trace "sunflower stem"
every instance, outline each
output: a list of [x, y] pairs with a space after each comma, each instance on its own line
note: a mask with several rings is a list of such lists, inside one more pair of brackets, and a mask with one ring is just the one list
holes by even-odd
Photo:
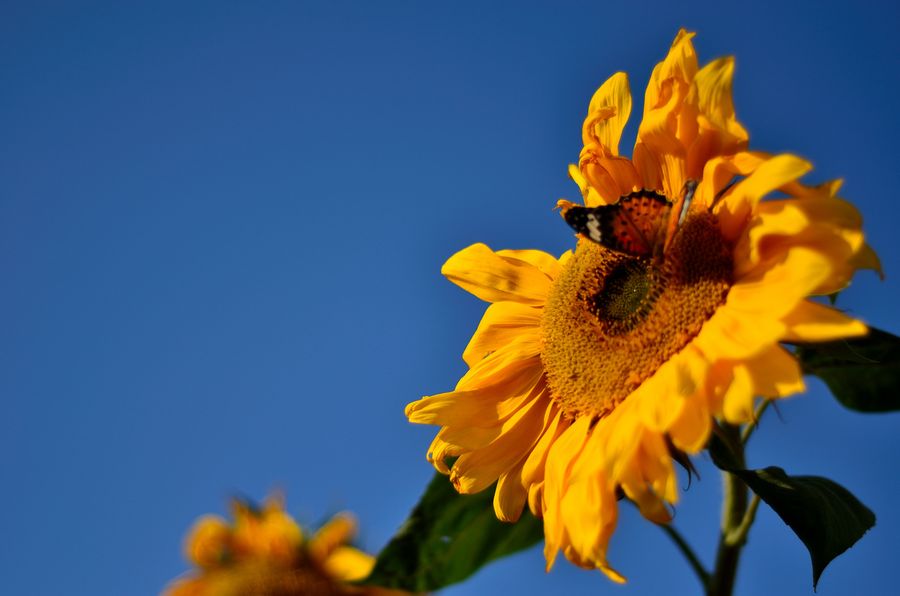
[[760, 502], [760, 497], [754, 494], [739, 526], [732, 532], [725, 537], [727, 542], [731, 545], [743, 545], [746, 541], [749, 530], [754, 521]]
[[663, 530], [673, 541], [685, 557], [697, 576], [703, 586], [708, 586], [710, 579], [710, 574], [703, 566], [699, 558], [687, 542], [675, 528], [668, 524], [659, 524]]
[[[748, 488], [738, 476], [723, 470], [724, 489], [722, 523], [714, 569], [706, 585], [706, 596], [731, 596], [734, 587], [739, 559], [749, 528], [755, 517], [755, 504], [752, 513], [748, 510]], [[743, 444], [740, 427], [733, 425], [722, 425], [720, 436], [727, 441], [737, 460], [737, 465], [743, 469], [745, 463]]]

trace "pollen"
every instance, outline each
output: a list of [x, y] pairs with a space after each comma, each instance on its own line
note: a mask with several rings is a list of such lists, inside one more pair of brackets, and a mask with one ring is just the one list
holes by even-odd
[[553, 285], [541, 321], [543, 345], [541, 355], [552, 397], [569, 417], [590, 416], [598, 419], [609, 413], [665, 362], [688, 344], [699, 332], [703, 325], [725, 301], [733, 277], [733, 249], [721, 235], [715, 215], [696, 212], [687, 218], [660, 260], [624, 254], [586, 240], [580, 241], [575, 253]]

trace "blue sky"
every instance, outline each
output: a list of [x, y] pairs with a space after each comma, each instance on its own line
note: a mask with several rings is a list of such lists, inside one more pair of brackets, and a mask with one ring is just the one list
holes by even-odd
[[[552, 208], [557, 198], [579, 196], [565, 172], [580, 150], [580, 127], [592, 91], [617, 69], [629, 72], [635, 98], [681, 25], [696, 31], [701, 61], [736, 54], [735, 102], [755, 149], [795, 152], [815, 162], [810, 181], [845, 177], [844, 195], [862, 209], [870, 241], [885, 262], [886, 282], [864, 272], [841, 297], [841, 305], [876, 326], [898, 333], [896, 171], [900, 158], [898, 10], [895, 3], [743, 3], [474, 2], [64, 3], [33, 1], [0, 5], [0, 319], [0, 475], [0, 570], [6, 594], [151, 595], [185, 569], [181, 539], [198, 514], [222, 511], [234, 493], [261, 499], [272, 488], [284, 489], [290, 511], [308, 525], [347, 507], [362, 519], [361, 545], [373, 552], [389, 540], [433, 472], [423, 456], [435, 429], [408, 425], [402, 413], [406, 402], [451, 388], [464, 369], [460, 355], [485, 306], [439, 276], [440, 265], [454, 252], [477, 240], [498, 248], [540, 248], [557, 254], [573, 246], [573, 236]], [[807, 394], [781, 404], [780, 418], [769, 413], [749, 452], [751, 466], [779, 465], [794, 473], [827, 475], [848, 487], [878, 514], [878, 526], [823, 574], [818, 594], [887, 594], [895, 585], [895, 556], [900, 525], [897, 415], [869, 416], [843, 411], [814, 379]], [[495, 564], [445, 594], [576, 592], [642, 594], [696, 590], [690, 571], [660, 531], [625, 507], [609, 557], [631, 580], [624, 589], [563, 562], [545, 575], [540, 548]], [[811, 593], [809, 563], [803, 546], [770, 511], [762, 511], [751, 534], [738, 581], [738, 594]], [[716, 472], [700, 457], [701, 478], [686, 491], [675, 520], [708, 562], [713, 554], [720, 489]]]

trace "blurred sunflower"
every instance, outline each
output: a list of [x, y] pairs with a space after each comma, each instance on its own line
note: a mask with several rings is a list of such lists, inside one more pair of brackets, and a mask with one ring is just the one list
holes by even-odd
[[309, 539], [305, 539], [300, 526], [284, 511], [281, 498], [270, 498], [261, 509], [236, 499], [232, 504], [233, 524], [217, 516], [208, 515], [200, 518], [189, 533], [185, 545], [186, 556], [197, 569], [174, 581], [164, 590], [163, 596], [295, 596], [320, 595], [397, 596], [405, 593], [376, 588], [354, 586], [348, 583], [365, 578], [374, 566], [374, 557], [347, 544], [356, 532], [356, 520], [348, 513], [337, 514]]
[[[721, 58], [699, 68], [690, 32], [681, 31], [650, 77], [632, 160], [619, 154], [618, 145], [632, 105], [627, 76], [617, 72], [601, 86], [590, 101], [579, 163], [569, 168], [587, 207], [618, 204], [635, 197], [647, 199], [645, 206], [676, 203], [689, 186], [692, 194], [676, 232], [665, 234], [665, 250], [650, 256], [629, 254], [580, 237], [575, 250], [558, 259], [538, 250], [500, 250], [476, 243], [452, 256], [441, 270], [448, 279], [490, 304], [462, 357], [470, 368], [453, 391], [427, 397], [406, 406], [410, 422], [442, 425], [428, 452], [428, 459], [463, 493], [479, 492], [497, 481], [493, 506], [499, 519], [516, 521], [527, 503], [534, 514], [543, 517], [548, 570], [560, 550], [576, 565], [603, 570], [614, 581], [625, 581], [607, 562], [607, 546], [617, 521], [617, 495], [625, 494], [653, 522], [666, 523], [678, 495], [672, 457], [704, 449], [715, 418], [735, 425], [752, 421], [755, 396], [779, 398], [804, 390], [801, 367], [783, 343], [824, 341], [866, 334], [866, 325], [808, 297], [838, 292], [859, 268], [880, 269], [877, 257], [864, 240], [859, 212], [837, 196], [839, 180], [810, 188], [796, 181], [812, 167], [799, 157], [748, 152], [748, 134], [735, 117], [731, 91], [733, 58]], [[564, 214], [574, 205], [560, 201]]]

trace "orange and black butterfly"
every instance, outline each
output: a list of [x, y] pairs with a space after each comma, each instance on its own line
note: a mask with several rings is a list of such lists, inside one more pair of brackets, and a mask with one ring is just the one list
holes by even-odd
[[568, 204], [563, 206], [562, 214], [566, 222], [579, 234], [598, 244], [615, 251], [638, 257], [649, 257], [659, 261], [674, 238], [687, 213], [697, 185], [696, 181], [688, 180], [679, 199], [673, 202], [655, 191], [642, 189], [621, 197], [616, 203], [592, 207], [585, 207]]

